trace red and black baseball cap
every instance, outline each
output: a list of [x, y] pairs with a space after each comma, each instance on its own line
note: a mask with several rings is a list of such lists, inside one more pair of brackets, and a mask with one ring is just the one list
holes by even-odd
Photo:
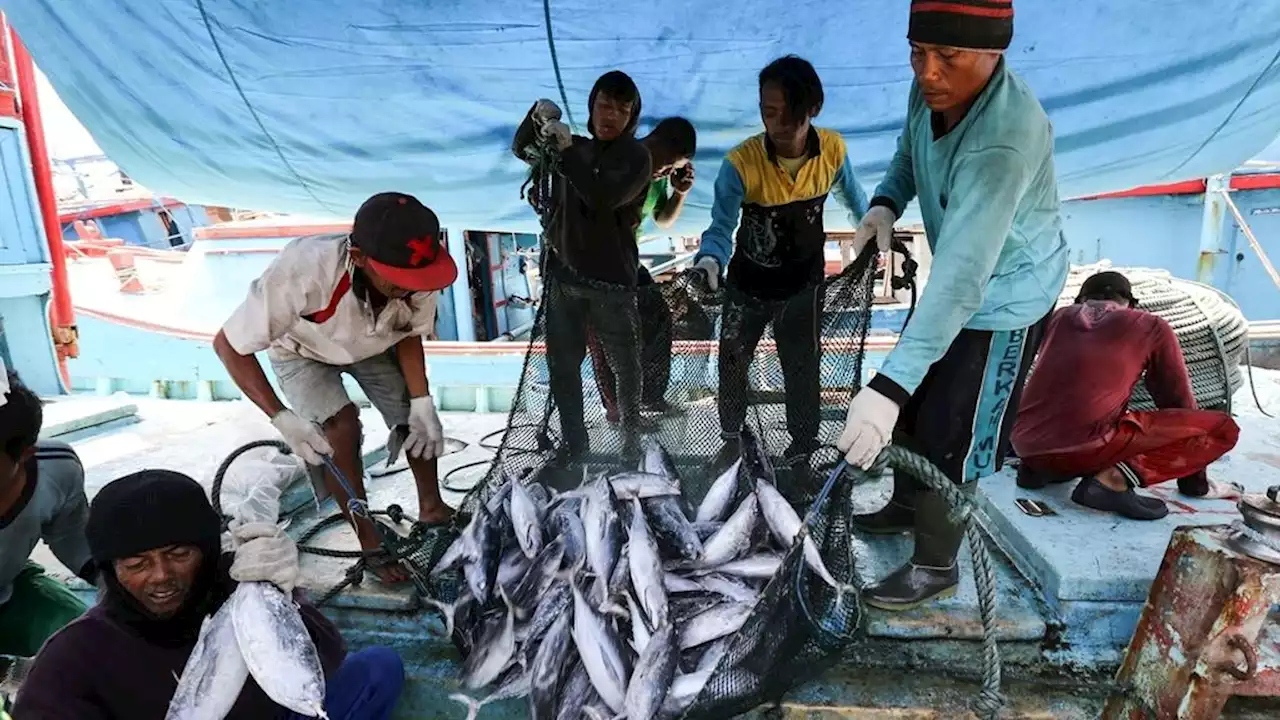
[[395, 192], [385, 192], [369, 197], [356, 213], [351, 234], [351, 243], [363, 253], [374, 272], [387, 281], [405, 290], [420, 291], [438, 291], [450, 286], [458, 275], [457, 267], [441, 240], [439, 221], [434, 213], [413, 196]]

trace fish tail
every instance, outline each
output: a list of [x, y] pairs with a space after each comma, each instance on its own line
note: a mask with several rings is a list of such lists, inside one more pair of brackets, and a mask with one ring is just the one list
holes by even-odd
[[431, 598], [424, 598], [427, 603], [439, 610], [442, 615], [445, 626], [445, 637], [452, 637], [454, 633], [454, 615], [456, 611], [456, 604], [447, 603]]
[[462, 693], [454, 693], [449, 696], [454, 701], [464, 704], [467, 708], [467, 715], [466, 720], [477, 720], [479, 711], [485, 702], [476, 700]]

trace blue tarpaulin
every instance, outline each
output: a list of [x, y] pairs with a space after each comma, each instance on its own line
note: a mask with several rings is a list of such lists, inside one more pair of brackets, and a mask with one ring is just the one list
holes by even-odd
[[[699, 127], [698, 183], [678, 230], [696, 234], [706, 223], [712, 179], [726, 150], [759, 129], [756, 74], [769, 60], [793, 52], [812, 60], [824, 80], [827, 102], [818, 122], [845, 133], [854, 163], [870, 192], [888, 162], [903, 118], [911, 75], [906, 38], [908, 0], [751, 0], [740, 3], [670, 0], [607, 4], [583, 0], [0, 0], [3, 9], [62, 98], [112, 159], [147, 188], [192, 202], [346, 217], [370, 193], [393, 188], [418, 194], [452, 228], [534, 229], [537, 221], [518, 193], [526, 171], [507, 151], [514, 128], [537, 97], [561, 98], [560, 74], [572, 117], [582, 130], [587, 93], [598, 74], [615, 67], [630, 73], [642, 88], [646, 125], [666, 115], [686, 115]], [[1018, 0], [1015, 39], [1008, 61], [1034, 88], [1055, 123], [1059, 179], [1066, 197], [1228, 172], [1280, 135], [1280, 2], [1251, 0]], [[830, 226], [843, 224], [843, 213], [828, 213]]]

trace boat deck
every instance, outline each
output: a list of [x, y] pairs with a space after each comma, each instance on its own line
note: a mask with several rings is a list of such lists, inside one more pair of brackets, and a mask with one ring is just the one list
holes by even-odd
[[[1069, 499], [1070, 485], [1035, 492], [1018, 490], [1009, 469], [983, 482], [978, 494], [992, 525], [987, 529], [1004, 553], [997, 553], [999, 637], [1013, 698], [1023, 717], [1095, 717], [1102, 697], [1093, 681], [1112, 672], [1132, 632], [1173, 528], [1183, 525], [1213, 525], [1231, 522], [1237, 515], [1232, 502], [1191, 500], [1176, 495], [1176, 488], [1151, 490], [1170, 501], [1172, 512], [1166, 520], [1147, 523], [1126, 521], [1075, 506]], [[948, 693], [967, 698], [978, 672], [981, 630], [968, 552], [962, 553], [962, 583], [956, 597], [904, 613], [867, 612], [864, 639], [850, 649], [846, 664], [794, 693], [787, 717], [806, 717], [810, 707], [951, 707]], [[49, 406], [49, 432], [75, 446], [85, 464], [90, 495], [111, 479], [147, 466], [181, 470], [208, 485], [218, 464], [234, 449], [251, 440], [273, 437], [272, 428], [256, 409], [243, 402], [206, 403], [116, 396], [110, 398], [80, 397], [59, 400]], [[404, 651], [413, 679], [402, 717], [461, 717], [461, 707], [448, 700], [457, 656], [434, 613], [423, 613], [410, 591], [384, 586], [371, 577], [339, 594], [327, 608], [355, 646], [387, 643]], [[1242, 429], [1238, 447], [1211, 468], [1211, 475], [1259, 491], [1280, 481], [1280, 422], [1259, 412], [1246, 386], [1236, 397], [1234, 410]], [[497, 446], [507, 417], [497, 413], [441, 413], [446, 433], [466, 446], [441, 460], [450, 487], [464, 489], [480, 479], [493, 452], [481, 445]], [[410, 472], [385, 468], [385, 431], [375, 411], [363, 410], [371, 507], [397, 503], [412, 511], [415, 496]], [[909, 537], [867, 538], [874, 562], [860, 570], [864, 581], [876, 580], [906, 558], [911, 548]], [[322, 593], [342, 579], [350, 561], [303, 555], [304, 587]], [[318, 510], [301, 488], [292, 494], [289, 506], [298, 508], [289, 530], [296, 534], [335, 511], [331, 502]], [[1259, 398], [1268, 410], [1280, 410], [1280, 372], [1255, 370]], [[856, 487], [858, 507], [871, 511], [888, 500], [890, 479]], [[1014, 498], [1026, 495], [1047, 501], [1059, 515], [1034, 519], [1015, 509]], [[311, 543], [332, 548], [355, 549], [352, 533], [342, 526], [321, 532]], [[42, 546], [35, 557], [86, 595], [92, 590], [61, 568]], [[519, 705], [494, 705], [482, 717], [521, 717]], [[883, 684], [896, 688], [905, 669], [914, 676], [895, 696]], [[882, 715], [856, 713], [857, 717], [935, 717], [931, 715]], [[1044, 677], [1056, 676], [1057, 689], [1045, 690]], [[456, 504], [462, 494], [449, 491], [446, 500]]]

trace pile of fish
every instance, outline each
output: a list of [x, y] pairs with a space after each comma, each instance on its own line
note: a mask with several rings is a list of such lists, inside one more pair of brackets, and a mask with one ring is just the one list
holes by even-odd
[[[733, 642], [802, 530], [801, 518], [774, 486], [772, 468], [755, 442], [744, 442], [743, 456], [713, 482], [696, 507], [688, 507], [672, 460], [658, 444], [650, 441], [637, 471], [587, 479], [575, 490], [558, 494], [539, 481], [540, 471], [506, 481], [477, 509], [466, 529], [441, 558], [433, 573], [462, 572], [461, 593], [453, 604], [431, 601], [443, 613], [447, 629], [467, 654], [460, 677], [466, 691], [484, 697], [456, 694], [474, 719], [486, 703], [527, 696], [531, 719], [625, 718], [629, 720], [679, 717], [691, 706], [732, 645], [737, 658], [749, 653], [751, 645]], [[804, 563], [843, 598], [852, 589], [835, 581], [806, 532], [802, 552]], [[730, 684], [746, 697], [757, 692], [761, 678], [740, 668], [725, 668], [736, 675]]]

